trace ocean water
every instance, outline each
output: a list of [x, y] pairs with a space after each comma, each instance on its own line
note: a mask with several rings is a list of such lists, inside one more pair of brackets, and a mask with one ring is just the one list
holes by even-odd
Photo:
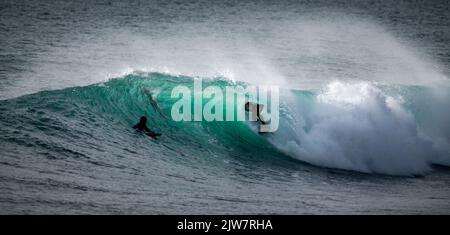
[[[450, 209], [450, 4], [446, 1], [128, 1], [16, 1], [2, 0], [0, 7], [0, 214], [117, 214], [230, 214], [430, 214], [448, 214]], [[171, 90], [178, 85], [192, 87], [194, 80], [202, 78], [204, 87], [211, 85], [221, 88], [234, 85], [277, 85], [280, 89], [280, 128], [274, 133], [259, 134], [250, 122], [174, 122], [170, 115], [172, 105], [178, 100], [171, 98]], [[157, 141], [131, 129], [142, 115], [147, 115], [149, 128], [163, 134]], [[159, 109], [152, 106], [150, 99], [156, 100]]]

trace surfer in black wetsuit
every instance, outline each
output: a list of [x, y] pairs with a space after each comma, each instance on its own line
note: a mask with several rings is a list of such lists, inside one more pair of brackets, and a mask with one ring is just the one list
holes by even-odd
[[256, 112], [257, 121], [264, 125], [267, 123], [261, 119], [261, 115], [260, 113], [264, 107], [264, 105], [259, 104], [251, 102], [246, 102], [245, 105], [245, 110], [248, 112]]
[[144, 116], [143, 115], [140, 119], [140, 122], [133, 126], [133, 128], [144, 132], [149, 136], [155, 139], [158, 139], [155, 137], [161, 136], [161, 134], [160, 133], [156, 133], [152, 131], [148, 128], [146, 124], [147, 118]]

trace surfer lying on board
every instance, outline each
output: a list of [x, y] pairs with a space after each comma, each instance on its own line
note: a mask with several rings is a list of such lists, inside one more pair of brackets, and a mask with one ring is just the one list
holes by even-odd
[[251, 102], [246, 102], [245, 105], [245, 110], [248, 112], [256, 113], [257, 121], [264, 125], [267, 123], [263, 121], [261, 117], [261, 113], [260, 113], [264, 107], [264, 105], [259, 104]]
[[145, 132], [145, 134], [155, 139], [157, 139], [156, 137], [161, 135], [160, 133], [156, 133], [150, 130], [146, 125], [147, 118], [144, 116], [143, 115], [140, 119], [140, 122], [136, 124], [133, 128], [138, 130], [141, 131]]

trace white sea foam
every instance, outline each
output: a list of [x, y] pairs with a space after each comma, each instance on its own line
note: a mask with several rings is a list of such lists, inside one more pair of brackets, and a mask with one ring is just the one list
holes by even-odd
[[[418, 175], [423, 174], [430, 170], [430, 165], [434, 163], [448, 165], [450, 161], [450, 152], [446, 143], [445, 139], [435, 139], [422, 132], [413, 115], [403, 107], [401, 101], [385, 94], [380, 89], [368, 82], [346, 83], [336, 81], [327, 85], [312, 101], [312, 107], [308, 112], [297, 107], [289, 108], [290, 116], [295, 115], [296, 122], [286, 118], [278, 133], [270, 138], [277, 147], [294, 158], [319, 166], [371, 173], [378, 173], [394, 175]], [[299, 105], [295, 99], [291, 99], [289, 105], [292, 106]]]

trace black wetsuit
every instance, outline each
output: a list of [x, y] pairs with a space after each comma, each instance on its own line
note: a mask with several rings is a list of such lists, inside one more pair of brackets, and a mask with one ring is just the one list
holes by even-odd
[[133, 128], [139, 130], [139, 131], [143, 131], [149, 136], [156, 139], [157, 136], [161, 136], [161, 134], [157, 133], [154, 132], [149, 129], [146, 125], [145, 121], [142, 121], [142, 118], [141, 121], [137, 124], [133, 126]]

